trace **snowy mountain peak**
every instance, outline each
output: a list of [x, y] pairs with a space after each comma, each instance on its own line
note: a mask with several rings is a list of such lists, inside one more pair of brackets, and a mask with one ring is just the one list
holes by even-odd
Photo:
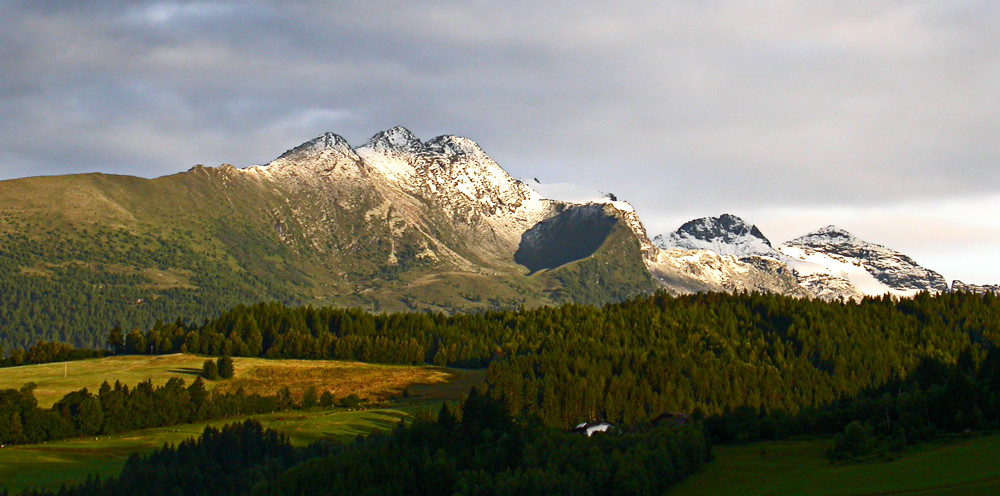
[[969, 292], [981, 294], [991, 293], [1000, 296], [1000, 285], [988, 285], [966, 284], [959, 280], [955, 280], [952, 284], [952, 292]]
[[424, 150], [424, 145], [414, 134], [404, 127], [398, 125], [390, 129], [376, 133], [368, 142], [364, 147], [384, 152], [388, 151], [397, 152], [418, 152]]
[[829, 225], [820, 229], [813, 231], [788, 242], [785, 244], [792, 245], [808, 246], [812, 247], [834, 244], [854, 245], [865, 244], [864, 242], [849, 232], [833, 225]]
[[789, 263], [803, 276], [819, 272], [846, 279], [864, 294], [877, 295], [888, 293], [903, 296], [911, 296], [919, 291], [948, 292], [948, 284], [940, 274], [922, 267], [909, 257], [889, 248], [862, 240], [848, 232], [833, 226], [828, 226], [785, 243], [779, 250], [790, 259]]
[[287, 151], [265, 166], [253, 166], [241, 171], [263, 177], [273, 175], [287, 180], [291, 179], [298, 182], [311, 183], [319, 178], [336, 176], [355, 177], [362, 173], [359, 166], [360, 158], [344, 138], [336, 134], [328, 132]]
[[750, 225], [739, 217], [729, 214], [723, 214], [718, 217], [707, 217], [690, 221], [681, 226], [678, 231], [687, 233], [699, 239], [707, 239], [720, 238], [737, 240], [747, 237], [755, 238], [770, 247], [770, 242], [755, 225]]
[[485, 153], [481, 148], [478, 143], [468, 138], [451, 135], [445, 135], [428, 140], [425, 144], [427, 151], [449, 156], [462, 157], [472, 157], [481, 158], [485, 157]]
[[342, 137], [329, 131], [324, 134], [306, 142], [282, 154], [278, 159], [285, 159], [297, 156], [308, 155], [319, 153], [326, 151], [335, 151], [345, 155], [354, 155], [353, 150], [348, 142]]
[[718, 217], [706, 217], [693, 220], [684, 224], [676, 231], [666, 236], [660, 235], [654, 238], [654, 243], [662, 249], [709, 250], [723, 255], [748, 256], [754, 255], [776, 257], [776, 253], [770, 242], [755, 225], [749, 224], [739, 217], [729, 214], [723, 214]]

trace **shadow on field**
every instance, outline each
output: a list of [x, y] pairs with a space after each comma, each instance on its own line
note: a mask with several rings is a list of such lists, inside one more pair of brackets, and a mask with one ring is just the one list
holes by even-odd
[[183, 374], [188, 375], [192, 375], [197, 376], [201, 374], [202, 370], [198, 368], [184, 367], [182, 368], [178, 368], [169, 370], [170, 373]]
[[446, 369], [452, 376], [449, 381], [445, 383], [423, 384], [412, 384], [405, 391], [409, 400], [462, 400], [472, 388], [485, 382], [486, 369]]

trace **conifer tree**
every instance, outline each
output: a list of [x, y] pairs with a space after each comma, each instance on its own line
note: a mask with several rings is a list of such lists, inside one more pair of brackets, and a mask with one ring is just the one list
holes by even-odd
[[301, 401], [301, 407], [304, 409], [312, 408], [318, 405], [318, 397], [317, 388], [311, 385], [304, 393], [303, 397]]
[[218, 365], [215, 361], [208, 359], [203, 364], [202, 373], [202, 377], [209, 380], [218, 380], [220, 376], [219, 375]]
[[223, 356], [218, 359], [217, 363], [217, 367], [218, 377], [222, 379], [229, 379], [233, 377], [234, 373], [234, 362], [232, 358], [228, 356]]

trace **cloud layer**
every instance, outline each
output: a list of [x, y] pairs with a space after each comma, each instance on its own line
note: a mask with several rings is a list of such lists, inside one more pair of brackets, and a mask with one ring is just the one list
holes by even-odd
[[[1000, 282], [1000, 268], [963, 266], [946, 236], [972, 232], [963, 249], [1000, 259], [996, 226], [975, 220], [1000, 214], [1000, 34], [1000, 3], [985, 1], [807, 1], [549, 2], [187, 2], [49, 2], [36, 0], [0, 2], [0, 62], [0, 178], [96, 171], [155, 176], [177, 172], [198, 163], [247, 165], [264, 162], [324, 131], [338, 132], [357, 145], [379, 130], [402, 123], [424, 139], [445, 133], [472, 137], [515, 176], [588, 185], [634, 202], [653, 233], [669, 230], [691, 217], [732, 212], [780, 232], [808, 217], [836, 216], [828, 221], [905, 252], [947, 276], [982, 282]], [[900, 205], [938, 205], [957, 204], [950, 217], [924, 222], [932, 208], [910, 209], [914, 229], [899, 233], [900, 217], [889, 215]]]

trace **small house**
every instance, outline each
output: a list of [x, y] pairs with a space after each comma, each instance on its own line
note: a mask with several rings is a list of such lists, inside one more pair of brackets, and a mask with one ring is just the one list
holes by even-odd
[[606, 421], [600, 420], [594, 420], [582, 423], [576, 426], [571, 432], [585, 435], [587, 437], [591, 437], [594, 433], [601, 432], [605, 432], [616, 427], [614, 425]]

